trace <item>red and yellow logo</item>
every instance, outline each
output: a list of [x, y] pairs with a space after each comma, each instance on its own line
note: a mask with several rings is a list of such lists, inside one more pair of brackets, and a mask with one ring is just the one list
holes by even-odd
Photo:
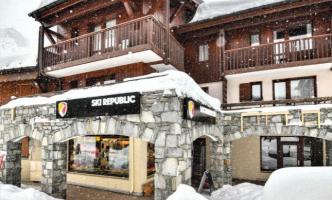
[[57, 110], [58, 108], [58, 113], [61, 117], [65, 117], [66, 113], [67, 115], [68, 108], [68, 104], [65, 102], [60, 102], [59, 104], [58, 102]]
[[195, 113], [195, 103], [192, 101], [188, 101], [188, 114], [190, 119], [192, 119], [194, 117]]

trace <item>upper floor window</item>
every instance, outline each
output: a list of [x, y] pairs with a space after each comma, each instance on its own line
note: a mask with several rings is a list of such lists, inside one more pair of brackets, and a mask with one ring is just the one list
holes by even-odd
[[115, 29], [111, 29], [116, 26], [116, 21], [115, 19], [113, 20], [107, 21], [106, 24], [106, 29], [110, 29], [105, 32], [105, 48], [114, 48], [115, 46]]
[[[96, 52], [100, 51], [101, 50], [102, 34], [100, 33], [95, 33], [93, 36], [93, 51]], [[103, 28], [100, 26], [96, 26], [93, 28], [93, 32], [97, 32], [101, 30]]]
[[257, 32], [256, 34], [252, 34], [250, 37], [250, 45], [253, 46], [259, 46], [260, 44], [260, 36]]
[[246, 83], [240, 84], [239, 93], [240, 91], [240, 102], [251, 101], [260, 101], [263, 99], [262, 92], [262, 82], [252, 82], [250, 83]]
[[207, 44], [202, 44], [204, 45], [199, 45], [199, 62], [207, 61], [209, 58], [209, 45]]
[[274, 99], [276, 100], [291, 99], [295, 99], [312, 98], [316, 97], [316, 78], [314, 77], [308, 77], [306, 78], [298, 78], [294, 79], [278, 80], [274, 81]]

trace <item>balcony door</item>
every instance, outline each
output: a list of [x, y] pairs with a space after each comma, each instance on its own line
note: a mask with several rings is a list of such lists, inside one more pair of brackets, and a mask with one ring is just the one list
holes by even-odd
[[114, 18], [113, 20], [107, 21], [106, 24], [106, 28], [107, 30], [105, 32], [105, 48], [111, 51], [114, 50], [114, 49], [116, 45], [115, 43], [116, 39], [116, 32], [114, 27], [116, 26], [116, 21]]
[[93, 40], [92, 45], [93, 43], [93, 54], [97, 54], [101, 52], [102, 40], [102, 34], [100, 32], [102, 28], [101, 26], [95, 26], [93, 30], [94, 34], [92, 38]]
[[284, 31], [274, 31], [274, 38], [273, 42], [275, 43], [274, 48], [274, 56], [275, 64], [279, 64], [284, 62], [285, 60], [285, 42], [284, 44], [285, 39], [285, 35]]

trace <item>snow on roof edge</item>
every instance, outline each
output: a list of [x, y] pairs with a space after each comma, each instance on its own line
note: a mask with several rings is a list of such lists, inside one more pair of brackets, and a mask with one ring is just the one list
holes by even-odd
[[175, 90], [177, 97], [186, 97], [194, 99], [202, 104], [215, 110], [221, 112], [221, 104], [219, 100], [206, 94], [192, 78], [183, 72], [172, 70], [163, 72], [132, 78], [126, 79], [123, 82], [111, 85], [98, 86], [87, 88], [73, 89], [60, 94], [49, 97], [38, 96], [32, 97], [26, 97], [15, 99], [0, 107], [0, 109], [8, 109], [25, 106], [42, 105], [53, 104], [57, 101], [68, 100], [93, 97], [134, 92], [146, 93], [144, 92], [163, 91], [166, 93], [170, 90]]
[[[291, 3], [299, 0], [279, 0], [281, 1], [276, 0], [276, 2], [271, 3], [263, 4], [259, 6], [251, 7], [240, 10], [236, 10], [233, 12], [228, 13], [224, 13], [210, 17], [197, 17], [197, 12], [195, 15], [193, 19], [188, 23], [181, 26], [184, 27], [189, 25], [193, 25], [206, 22], [207, 21], [219, 18], [230, 16], [243, 13], [254, 10], [268, 7], [273, 6], [279, 5], [287, 3]], [[205, 2], [200, 5], [200, 6], [204, 6]], [[214, 9], [216, 9], [215, 7]], [[197, 18], [199, 19], [196, 19]]]

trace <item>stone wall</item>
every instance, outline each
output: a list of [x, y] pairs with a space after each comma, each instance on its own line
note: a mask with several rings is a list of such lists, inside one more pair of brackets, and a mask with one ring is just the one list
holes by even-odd
[[[224, 168], [225, 172], [225, 182], [231, 182], [232, 170], [230, 152], [231, 141], [247, 137], [254, 136], [303, 136], [319, 138], [329, 141], [332, 141], [332, 108], [321, 108], [317, 107], [316, 109], [310, 111], [302, 110], [290, 110], [287, 112], [278, 112], [280, 113], [272, 112], [269, 113], [265, 112], [252, 112], [244, 111], [246, 112], [236, 111], [232, 112], [230, 111], [223, 113], [222, 122], [224, 130], [224, 134], [225, 140], [224, 144], [225, 148], [225, 155], [224, 153], [225, 164]], [[332, 145], [328, 145], [327, 152], [328, 157], [332, 159]], [[241, 121], [241, 115], [242, 117], [242, 124]], [[329, 158], [329, 162], [331, 162]]]
[[[155, 144], [156, 169], [155, 180], [155, 200], [166, 199], [176, 188], [181, 183], [190, 183], [191, 177], [191, 164], [192, 157], [191, 153], [192, 143], [197, 138], [209, 135], [217, 139], [213, 144], [215, 148], [211, 159], [212, 167], [211, 171], [216, 184], [218, 187], [222, 186], [224, 177], [223, 162], [223, 157], [224, 149], [221, 123], [215, 125], [185, 120], [182, 118], [183, 112], [183, 101], [177, 97], [175, 91], [167, 93], [161, 92], [143, 93], [141, 99], [141, 113], [136, 115], [108, 116], [73, 119], [56, 119], [55, 110], [55, 104], [24, 107], [20, 107], [12, 110], [0, 110], [0, 149], [8, 152], [10, 156], [12, 147], [6, 143], [23, 136], [31, 137], [42, 142], [42, 189], [43, 191], [56, 197], [65, 197], [66, 182], [66, 172], [67, 150], [64, 141], [75, 136], [94, 135], [121, 135], [138, 138], [151, 143]], [[9, 177], [13, 177], [15, 172], [6, 168], [1, 176], [2, 181], [11, 183]], [[11, 164], [19, 168], [19, 157], [15, 158]], [[218, 123], [222, 119], [218, 115]], [[14, 182], [18, 182], [21, 178], [17, 178]]]

